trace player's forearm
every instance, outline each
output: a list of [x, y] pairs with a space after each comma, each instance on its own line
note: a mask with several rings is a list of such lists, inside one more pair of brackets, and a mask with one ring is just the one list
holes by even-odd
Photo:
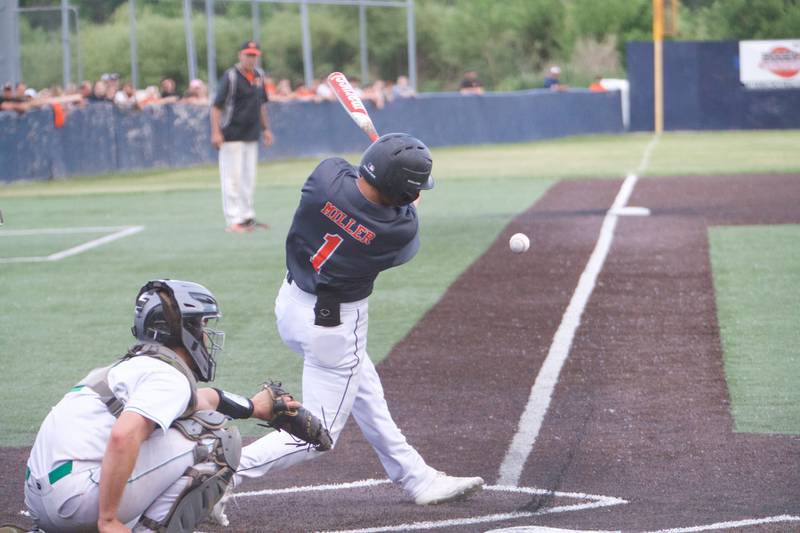
[[260, 112], [260, 122], [262, 130], [270, 130], [269, 125], [268, 114], [266, 105], [262, 105]]
[[245, 419], [254, 416], [254, 404], [252, 400], [237, 394], [229, 392], [216, 388], [203, 388], [198, 390], [198, 409], [209, 409], [214, 410], [234, 419]]
[[205, 387], [197, 389], [197, 410], [212, 410], [216, 411], [218, 408], [220, 397], [215, 388]]
[[152, 431], [152, 424], [138, 414], [129, 412], [123, 412], [112, 429], [111, 435], [102, 462], [100, 484], [98, 524], [105, 522], [112, 522], [117, 519], [117, 514], [127, 481], [131, 474], [136, 462], [141, 444], [149, 435]]
[[212, 133], [221, 133], [220, 124], [221, 113], [218, 107], [211, 105], [210, 117], [211, 129]]
[[[212, 387], [198, 388], [197, 395], [197, 410], [214, 410], [235, 419], [256, 418], [263, 420], [270, 420], [273, 416], [273, 407], [274, 399], [269, 389], [264, 388], [249, 399], [240, 395]], [[301, 407], [301, 403], [287, 399], [287, 406], [291, 409], [297, 409]]]

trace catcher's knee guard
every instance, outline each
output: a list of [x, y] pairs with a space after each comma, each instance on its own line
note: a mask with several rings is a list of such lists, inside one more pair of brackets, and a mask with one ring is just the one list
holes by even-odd
[[141, 525], [160, 533], [192, 533], [196, 525], [208, 516], [216, 503], [221, 499], [232, 480], [239, 463], [241, 455], [241, 437], [236, 427], [225, 427], [227, 417], [214, 411], [198, 411], [190, 417], [176, 421], [174, 425], [186, 438], [198, 442], [195, 450], [196, 464], [188, 468], [184, 474], [190, 478], [190, 482], [177, 499], [164, 520], [159, 523], [144, 516], [140, 521]]
[[[212, 460], [221, 466], [228, 466], [234, 470], [238, 468], [241, 456], [241, 437], [237, 428], [233, 427], [226, 427], [227, 417], [219, 412], [208, 410], [196, 411], [191, 417], [176, 420], [173, 425], [177, 429], [188, 439], [198, 442], [198, 449], [208, 449]], [[209, 448], [212, 440], [216, 440], [216, 444]]]

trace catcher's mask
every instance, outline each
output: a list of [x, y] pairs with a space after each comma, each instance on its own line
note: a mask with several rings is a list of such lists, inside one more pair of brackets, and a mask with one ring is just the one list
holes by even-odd
[[419, 140], [405, 133], [390, 133], [380, 137], [364, 152], [359, 170], [361, 175], [394, 205], [399, 206], [410, 204], [419, 197], [420, 191], [433, 188], [434, 182], [431, 176], [432, 156], [426, 145]]
[[224, 342], [224, 332], [214, 329], [221, 315], [216, 299], [210, 291], [197, 283], [175, 280], [162, 279], [149, 282], [141, 288], [136, 300], [134, 324], [131, 331], [138, 340], [146, 342], [156, 342], [169, 347], [184, 347], [195, 363], [193, 371], [199, 381], [207, 382], [214, 380], [216, 365], [215, 356], [222, 350]]

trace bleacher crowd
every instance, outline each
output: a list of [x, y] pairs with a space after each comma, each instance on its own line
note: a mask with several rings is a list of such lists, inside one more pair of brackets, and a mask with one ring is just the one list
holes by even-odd
[[[14, 111], [21, 113], [33, 108], [51, 105], [57, 113], [63, 111], [99, 102], [109, 102], [122, 109], [140, 110], [148, 106], [169, 103], [179, 103], [210, 106], [209, 91], [206, 83], [199, 79], [191, 80], [185, 90], [180, 93], [173, 78], [164, 78], [158, 86], [153, 85], [137, 90], [130, 81], [121, 80], [117, 73], [106, 73], [94, 82], [84, 81], [78, 86], [72, 85], [65, 88], [55, 86], [37, 91], [21, 82], [15, 86], [9, 83], [5, 84], [0, 95], [0, 111]], [[324, 80], [315, 79], [310, 87], [300, 82], [292, 82], [288, 79], [275, 80], [267, 73], [264, 86], [270, 102], [322, 102], [335, 100], [335, 96]], [[410, 84], [407, 76], [401, 75], [394, 82], [379, 80], [362, 87], [359, 78], [350, 77], [351, 84], [362, 99], [380, 109], [388, 103], [398, 99], [415, 97], [417, 93]], [[475, 71], [467, 71], [459, 86], [459, 93], [464, 94], [483, 94], [484, 88]], [[563, 91], [569, 88], [559, 80], [560, 68], [553, 65], [545, 79], [544, 89]], [[604, 91], [601, 78], [597, 77], [589, 88], [593, 91]]]
[[[15, 86], [6, 82], [0, 96], [0, 111], [13, 111], [23, 113], [31, 109], [50, 105], [62, 110], [105, 102], [111, 103], [122, 109], [139, 110], [152, 105], [181, 102], [185, 104], [210, 105], [208, 86], [204, 81], [199, 79], [192, 79], [184, 91], [179, 92], [174, 79], [164, 78], [158, 86], [153, 85], [137, 90], [130, 81], [123, 80], [116, 73], [107, 73], [95, 82], [84, 81], [79, 85], [71, 85], [64, 88], [56, 86], [39, 90], [27, 87], [22, 81]], [[315, 79], [311, 88], [300, 82], [293, 83], [287, 79], [275, 80], [268, 74], [265, 79], [265, 88], [270, 102], [288, 102], [292, 101], [319, 102], [335, 100], [335, 96], [326, 83]], [[371, 103], [380, 109], [395, 99], [414, 97], [416, 93], [405, 76], [399, 76], [395, 82], [378, 80], [362, 88], [357, 78], [351, 78], [351, 83], [364, 101]]]

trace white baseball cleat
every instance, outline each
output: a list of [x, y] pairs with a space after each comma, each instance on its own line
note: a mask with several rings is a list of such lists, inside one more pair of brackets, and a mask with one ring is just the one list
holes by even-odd
[[475, 493], [481, 490], [484, 484], [484, 480], [479, 477], [456, 477], [447, 475], [443, 472], [439, 471], [434, 479], [427, 488], [420, 492], [415, 498], [416, 505], [432, 505], [446, 503], [466, 498]]
[[228, 485], [221, 499], [214, 505], [208, 517], [208, 521], [215, 525], [227, 527], [230, 523], [225, 511], [227, 502], [231, 499], [233, 492], [232, 485]]

